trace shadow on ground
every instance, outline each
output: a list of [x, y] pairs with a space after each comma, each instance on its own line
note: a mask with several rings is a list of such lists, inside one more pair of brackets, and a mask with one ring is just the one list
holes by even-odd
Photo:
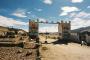
[[55, 45], [56, 44], [63, 44], [68, 45], [68, 43], [74, 43], [81, 44], [81, 46], [83, 45], [90, 46], [90, 44], [82, 44], [80, 42], [76, 42], [69, 40], [63, 39], [65, 40], [58, 39], [60, 40], [57, 40], [51, 43]]
[[66, 40], [62, 39], [64, 40], [59, 39], [51, 43], [56, 44], [62, 44], [69, 45], [67, 44], [71, 42], [68, 40]]
[[0, 47], [23, 47], [23, 43], [19, 43], [21, 44], [0, 44]]

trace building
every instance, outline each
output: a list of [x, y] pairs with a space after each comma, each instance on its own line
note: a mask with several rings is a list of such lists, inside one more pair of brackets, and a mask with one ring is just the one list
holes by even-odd
[[35, 39], [38, 38], [38, 25], [39, 27], [38, 22], [36, 22], [32, 20], [32, 22], [30, 19], [29, 24], [29, 36], [31, 39]]
[[68, 38], [70, 37], [71, 23], [71, 21], [67, 22], [68, 21], [63, 22], [65, 21], [61, 21], [61, 23], [58, 23], [58, 32], [61, 39]]
[[83, 30], [85, 31], [81, 31], [79, 34], [79, 40], [82, 41], [87, 42], [85, 43], [90, 44], [90, 30]]
[[77, 32], [72, 32], [70, 33], [71, 37], [71, 41], [74, 42], [80, 43], [79, 37], [79, 33]]

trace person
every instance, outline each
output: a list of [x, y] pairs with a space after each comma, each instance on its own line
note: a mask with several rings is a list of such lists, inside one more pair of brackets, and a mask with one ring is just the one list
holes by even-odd
[[81, 37], [81, 47], [83, 45], [87, 45], [86, 40], [86, 36], [85, 35]]
[[81, 40], [81, 46], [85, 43], [83, 42], [85, 41]]
[[45, 41], [45, 45], [46, 44], [49, 42]]
[[44, 43], [47, 44], [48, 42], [47, 41], [47, 37], [46, 35], [46, 39]]

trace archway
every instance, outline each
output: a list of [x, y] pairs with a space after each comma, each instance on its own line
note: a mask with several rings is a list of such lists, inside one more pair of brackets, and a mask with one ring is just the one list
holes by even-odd
[[71, 26], [71, 22], [70, 21], [68, 22], [64, 21], [66, 22], [63, 21], [54, 23], [55, 22], [47, 22], [39, 21], [37, 18], [37, 21], [31, 20], [29, 20], [29, 37], [33, 39], [34, 39], [38, 38], [39, 34], [39, 23], [41, 23], [45, 24], [43, 23], [48, 24], [57, 24], [58, 26], [58, 32], [60, 40], [61, 39], [65, 39], [63, 40], [70, 38], [70, 34]]

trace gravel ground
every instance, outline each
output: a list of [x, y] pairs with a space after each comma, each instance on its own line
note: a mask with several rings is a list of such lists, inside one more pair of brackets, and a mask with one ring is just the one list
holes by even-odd
[[[41, 49], [40, 47], [41, 60], [90, 60], [90, 46], [84, 46], [86, 45], [82, 46], [80, 44], [74, 43], [69, 43], [68, 45], [62, 44], [54, 44], [50, 43], [56, 41], [54, 40], [49, 40], [51, 39], [47, 40], [49, 43], [50, 44], [42, 44]], [[46, 47], [48, 49], [44, 50], [46, 49], [42, 49], [42, 47]], [[42, 39], [41, 42], [44, 42], [46, 40]]]
[[0, 47], [0, 60], [35, 60], [36, 56], [36, 50], [34, 49], [26, 49], [18, 47]]

